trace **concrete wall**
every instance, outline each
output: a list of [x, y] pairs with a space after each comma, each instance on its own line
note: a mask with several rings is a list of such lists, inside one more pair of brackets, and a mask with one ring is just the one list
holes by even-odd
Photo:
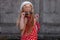
[[41, 28], [40, 33], [44, 33], [49, 35], [49, 33], [54, 35], [51, 36], [56, 35], [58, 35], [59, 34], [60, 36], [59, 32], [60, 34], [60, 0], [43, 0], [41, 4], [42, 4], [42, 5], [41, 9], [42, 7], [41, 14]]

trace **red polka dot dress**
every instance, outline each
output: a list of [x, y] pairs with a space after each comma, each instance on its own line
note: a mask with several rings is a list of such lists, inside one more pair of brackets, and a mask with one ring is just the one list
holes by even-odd
[[[32, 31], [29, 35], [25, 34], [24, 33], [21, 37], [21, 40], [37, 40], [38, 39], [37, 36], [38, 36], [37, 33], [40, 27], [40, 26], [36, 21], [36, 23], [34, 26]], [[36, 29], [36, 25], [38, 26]], [[38, 29], [38, 30], [37, 31], [37, 29]]]

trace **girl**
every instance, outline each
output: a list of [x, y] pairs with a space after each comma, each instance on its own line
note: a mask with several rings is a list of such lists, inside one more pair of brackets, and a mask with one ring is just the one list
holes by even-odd
[[34, 11], [32, 3], [28, 1], [26, 1], [22, 3], [20, 8], [20, 12], [17, 22], [17, 26], [20, 27], [21, 35], [21, 40], [37, 40], [37, 31], [39, 30], [40, 26], [38, 22], [35, 20], [39, 17], [37, 16], [38, 17], [34, 16]]

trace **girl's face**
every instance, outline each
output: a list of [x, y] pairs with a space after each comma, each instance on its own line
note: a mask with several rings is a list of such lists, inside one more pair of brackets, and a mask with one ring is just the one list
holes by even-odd
[[30, 12], [32, 8], [30, 4], [26, 4], [25, 6], [24, 4], [23, 10], [26, 12]]

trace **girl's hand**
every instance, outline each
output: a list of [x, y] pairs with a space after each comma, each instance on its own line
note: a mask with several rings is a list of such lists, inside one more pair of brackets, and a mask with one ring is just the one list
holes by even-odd
[[23, 33], [23, 31], [25, 27], [24, 19], [25, 15], [24, 11], [22, 14], [21, 12], [20, 24], [20, 29], [22, 32], [20, 33]]
[[21, 12], [21, 17], [23, 17], [24, 19], [25, 15], [25, 12], [23, 12], [22, 14]]
[[38, 20], [39, 18], [39, 14], [35, 14], [35, 19]]
[[25, 12], [24, 12], [22, 13], [21, 14], [20, 25], [21, 35], [23, 35], [25, 28], [27, 22], [27, 18], [23, 18], [25, 17]]
[[39, 14], [35, 14], [34, 23], [34, 25], [37, 21], [38, 23], [39, 15]]

